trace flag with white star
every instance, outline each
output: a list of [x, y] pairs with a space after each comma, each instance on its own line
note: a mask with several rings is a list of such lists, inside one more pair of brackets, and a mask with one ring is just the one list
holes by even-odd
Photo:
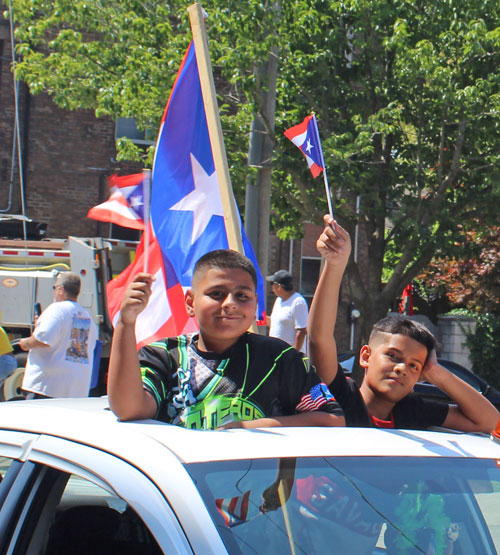
[[113, 174], [108, 179], [109, 185], [112, 191], [119, 191], [126, 199], [130, 207], [139, 218], [144, 221], [144, 173], [130, 174], [132, 175], [120, 176]]
[[[229, 248], [224, 221], [224, 215], [209, 135], [199, 76], [194, 43], [191, 42], [181, 65], [161, 122], [153, 166], [151, 200], [151, 220], [154, 233], [165, 256], [170, 262], [175, 275], [166, 274], [167, 284], [178, 280], [183, 288], [190, 287], [194, 264], [203, 254], [216, 249]], [[258, 273], [259, 319], [263, 321], [265, 308], [264, 285], [251, 244], [246, 237], [240, 220], [240, 227], [245, 254], [255, 265]]]
[[[192, 272], [196, 261], [207, 252], [228, 247], [224, 216], [207, 124], [193, 41], [188, 48], [181, 65], [161, 122], [152, 173], [149, 242], [146, 246], [144, 233], [134, 262], [119, 276], [107, 284], [108, 310], [114, 324], [118, 319], [121, 300], [127, 286], [137, 273], [142, 272], [145, 255], [149, 253], [148, 272], [155, 276], [151, 298], [144, 312], [138, 318], [136, 324], [136, 339], [139, 347], [161, 338], [195, 331], [196, 322], [188, 317], [185, 307], [183, 290], [191, 286]], [[264, 284], [253, 250], [239, 221], [245, 254], [255, 265], [258, 277], [258, 321], [265, 322], [265, 307]], [[132, 187], [128, 199], [131, 205], [135, 202]]]
[[321, 174], [325, 167], [319, 132], [315, 115], [311, 114], [304, 119], [302, 123], [287, 129], [283, 134], [299, 148], [307, 160], [308, 166], [314, 178]]
[[109, 222], [123, 227], [141, 230], [144, 230], [144, 196], [143, 189], [144, 173], [135, 174], [123, 176], [111, 175], [108, 179], [111, 194], [107, 201], [91, 208], [88, 212], [87, 217], [100, 221]]

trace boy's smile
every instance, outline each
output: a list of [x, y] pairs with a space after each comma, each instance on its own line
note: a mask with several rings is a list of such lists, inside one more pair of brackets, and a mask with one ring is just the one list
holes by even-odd
[[427, 358], [427, 348], [417, 341], [407, 336], [398, 334], [380, 333], [371, 344], [362, 348], [360, 355], [360, 365], [365, 368], [365, 377], [363, 381], [362, 388], [371, 390], [384, 397], [390, 402], [395, 403], [412, 391], [415, 384], [419, 379]]
[[200, 329], [199, 349], [208, 351], [223, 352], [233, 345], [242, 334], [248, 330], [255, 318], [257, 299], [254, 283], [249, 273], [245, 270], [233, 268], [226, 269], [210, 268], [194, 281], [193, 286], [186, 294], [186, 304], [189, 316], [196, 316]]

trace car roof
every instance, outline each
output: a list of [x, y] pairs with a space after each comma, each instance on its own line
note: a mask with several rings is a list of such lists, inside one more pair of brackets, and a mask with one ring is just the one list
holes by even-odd
[[159, 447], [163, 448], [166, 457], [175, 456], [181, 463], [188, 463], [259, 458], [331, 456], [418, 457], [468, 457], [500, 459], [500, 445], [484, 434], [469, 434], [439, 431], [389, 430], [366, 428], [267, 428], [252, 430], [237, 429], [220, 431], [204, 431], [190, 430], [152, 420], [120, 423], [108, 407], [107, 397], [82, 399], [59, 399], [28, 401], [14, 401], [0, 403], [0, 430], [9, 430], [54, 436], [89, 445], [114, 454], [133, 463], [137, 459], [139, 450], [147, 450], [149, 446], [157, 457]]

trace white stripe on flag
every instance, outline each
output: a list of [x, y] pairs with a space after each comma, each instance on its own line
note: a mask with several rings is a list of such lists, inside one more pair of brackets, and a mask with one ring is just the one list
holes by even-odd
[[300, 148], [305, 141], [307, 134], [307, 128], [306, 131], [304, 133], [297, 135], [292, 139], [291, 139], [294, 144], [298, 147]]

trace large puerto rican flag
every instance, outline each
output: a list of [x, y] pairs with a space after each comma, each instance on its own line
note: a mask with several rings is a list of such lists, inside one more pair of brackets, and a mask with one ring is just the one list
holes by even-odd
[[[161, 122], [153, 168], [151, 198], [151, 221], [150, 245], [148, 253], [148, 271], [156, 277], [153, 287], [153, 293], [148, 306], [138, 319], [136, 326], [136, 334], [139, 346], [162, 337], [175, 335], [196, 329], [196, 323], [187, 316], [184, 305], [184, 290], [190, 286], [194, 264], [205, 253], [215, 249], [229, 248], [224, 222], [224, 217], [207, 125], [194, 46], [192, 41], [182, 62]], [[139, 255], [133, 265], [107, 285], [108, 298], [120, 299], [127, 285], [142, 268]], [[246, 256], [252, 260], [258, 270], [258, 320], [263, 321], [265, 317], [264, 284], [251, 246], [239, 221]], [[110, 305], [108, 310], [114, 323], [118, 316], [119, 304]], [[148, 311], [155, 316], [153, 325]], [[163, 322], [159, 330], [154, 328]], [[144, 250], [144, 237], [141, 243]]]

